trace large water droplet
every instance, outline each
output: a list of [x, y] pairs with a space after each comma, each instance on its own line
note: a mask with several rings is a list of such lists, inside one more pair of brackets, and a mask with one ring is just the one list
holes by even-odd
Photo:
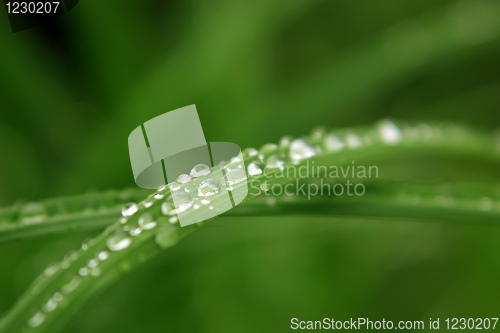
[[161, 206], [161, 211], [162, 215], [172, 215], [172, 213], [175, 213], [175, 208], [174, 203], [170, 200], [167, 199]]
[[191, 177], [195, 178], [209, 175], [211, 172], [211, 168], [208, 166], [204, 164], [198, 164], [191, 170], [190, 175]]
[[191, 176], [186, 174], [182, 174], [177, 177], [176, 182], [183, 184], [189, 182], [191, 180]]
[[176, 191], [180, 189], [181, 188], [181, 184], [176, 182], [171, 182], [173, 183], [169, 184], [169, 186], [171, 190], [172, 191]]
[[41, 325], [44, 321], [45, 320], [45, 316], [42, 312], [38, 311], [29, 321], [29, 325], [32, 327], [37, 327]]
[[178, 228], [174, 226], [168, 225], [167, 225], [160, 227], [156, 232], [155, 237], [155, 241], [160, 247], [165, 248], [169, 247], [177, 243], [179, 239], [179, 237]]
[[202, 197], [215, 195], [216, 194], [220, 192], [220, 188], [219, 184], [216, 180], [212, 179], [208, 179], [201, 182], [198, 188], [198, 195]]
[[248, 167], [248, 171], [249, 175], [254, 176], [259, 175], [263, 173], [263, 165], [262, 163], [258, 161], [253, 161], [255, 162], [250, 163]]
[[383, 120], [385, 121], [380, 122], [378, 126], [382, 141], [386, 143], [386, 144], [393, 145], [398, 143], [402, 140], [403, 136], [401, 130], [392, 122], [388, 120]]
[[316, 155], [317, 153], [316, 149], [307, 143], [302, 139], [296, 139], [291, 143], [289, 152], [289, 156], [292, 161], [292, 162], [297, 163], [304, 159], [309, 158]]
[[120, 229], [118, 230], [117, 230], [108, 238], [106, 243], [108, 247], [111, 251], [120, 251], [127, 248], [131, 245], [132, 241], [132, 240], [128, 235], [127, 233]]
[[176, 193], [172, 193], [172, 198], [178, 212], [183, 212], [190, 208], [191, 207], [193, 203], [193, 199], [189, 194], [182, 192], [174, 192]]
[[143, 229], [145, 230], [149, 230], [155, 228], [157, 224], [155, 217], [151, 214], [147, 213], [141, 216], [138, 221], [138, 225]]
[[247, 179], [247, 177], [246, 173], [244, 169], [234, 169], [227, 171], [226, 176], [227, 184], [231, 186], [241, 182]]
[[131, 216], [137, 212], [139, 208], [137, 204], [132, 202], [125, 204], [122, 209], [122, 215], [125, 217]]
[[338, 151], [342, 150], [346, 145], [342, 140], [341, 138], [333, 134], [330, 134], [325, 137], [324, 142], [324, 146], [326, 150], [331, 152]]
[[267, 159], [265, 168], [272, 169], [278, 169], [283, 170], [284, 168], [284, 162], [282, 158], [277, 155], [272, 155]]

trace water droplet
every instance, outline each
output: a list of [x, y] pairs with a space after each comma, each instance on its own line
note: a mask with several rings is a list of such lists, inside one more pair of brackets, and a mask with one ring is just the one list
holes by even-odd
[[92, 259], [88, 262], [87, 266], [91, 268], [96, 267], [98, 265], [98, 261], [96, 259]]
[[80, 276], [83, 276], [81, 277], [88, 275], [89, 273], [89, 271], [87, 267], [83, 267], [81, 268], [80, 268], [79, 272], [78, 272]]
[[247, 179], [247, 176], [245, 170], [241, 169], [232, 169], [234, 170], [230, 170], [227, 172], [225, 177], [227, 181], [227, 184], [231, 186], [239, 183]]
[[142, 204], [145, 208], [149, 208], [150, 207], [154, 204], [154, 200], [152, 200], [157, 198], [155, 197], [152, 198], [150, 197], [146, 198], [142, 203]]
[[143, 229], [145, 230], [149, 230], [155, 228], [157, 224], [155, 217], [151, 214], [147, 213], [141, 216], [138, 221], [138, 225]]
[[179, 235], [178, 228], [170, 225], [166, 225], [159, 228], [156, 232], [155, 237], [155, 241], [160, 247], [165, 248], [169, 247], [177, 243], [179, 239]]
[[248, 171], [249, 175], [254, 176], [259, 175], [263, 173], [262, 164], [262, 163], [258, 161], [253, 161], [255, 162], [251, 162], [248, 167]]
[[169, 188], [170, 186], [171, 191], [176, 191], [180, 189], [181, 188], [181, 184], [180, 184], [176, 182], [171, 182], [173, 183], [169, 184]]
[[273, 143], [269, 143], [264, 145], [259, 149], [259, 154], [266, 155], [273, 153], [278, 149], [278, 145]]
[[75, 290], [79, 285], [80, 283], [80, 279], [78, 276], [74, 276], [69, 282], [64, 285], [62, 289], [63, 293], [68, 294]]
[[109, 257], [109, 253], [106, 251], [103, 251], [99, 252], [98, 256], [97, 256], [100, 261], [104, 261], [108, 259]]
[[132, 202], [125, 204], [122, 209], [122, 215], [125, 217], [131, 216], [137, 212], [139, 208], [137, 204]]
[[173, 216], [169, 218], [169, 222], [172, 224], [174, 224], [178, 222], [178, 220], [177, 216]]
[[201, 203], [205, 205], [210, 203], [210, 200], [204, 199], [203, 200], [202, 198]]
[[291, 136], [283, 136], [279, 141], [279, 147], [282, 148], [288, 148], [293, 139]]
[[358, 148], [362, 146], [362, 139], [357, 135], [353, 133], [351, 133], [346, 136], [346, 142], [348, 147], [354, 149]]
[[382, 141], [386, 143], [386, 144], [393, 145], [398, 143], [402, 140], [403, 136], [400, 129], [392, 122], [388, 120], [383, 120], [385, 121], [380, 122], [378, 126], [378, 129], [380, 133]]
[[161, 206], [161, 211], [162, 215], [171, 215], [171, 214], [175, 209], [175, 207], [172, 201], [170, 200], [166, 200]]
[[154, 199], [159, 200], [163, 198], [164, 198], [164, 194], [159, 193], [155, 193], [157, 194], [154, 194]]
[[273, 155], [269, 157], [266, 162], [266, 168], [271, 169], [278, 169], [283, 170], [284, 168], [284, 161], [277, 155]]
[[257, 156], [258, 154], [258, 153], [257, 149], [253, 148], [247, 148], [242, 151], [242, 155], [244, 159], [248, 159], [248, 158]]
[[269, 191], [270, 187], [268, 183], [266, 182], [262, 182], [264, 183], [260, 184], [260, 189], [265, 192]]
[[45, 312], [50, 312], [54, 311], [57, 307], [58, 306], [58, 302], [55, 299], [51, 297], [42, 307], [42, 310]]
[[189, 182], [191, 180], [191, 176], [187, 174], [182, 174], [178, 176], [176, 180], [179, 183], [183, 184]]
[[195, 178], [209, 175], [211, 172], [211, 168], [208, 166], [204, 164], [198, 164], [191, 170], [190, 175], [191, 177]]
[[91, 269], [90, 274], [90, 275], [94, 277], [98, 277], [101, 273], [101, 269], [98, 267]]
[[220, 192], [220, 188], [219, 184], [216, 180], [212, 179], [207, 179], [203, 181], [199, 184], [198, 191], [198, 195], [202, 197], [207, 196], [211, 196], [216, 194]]
[[127, 248], [131, 245], [132, 241], [131, 239], [123, 230], [119, 229], [114, 232], [107, 240], [107, 244], [108, 248], [112, 251], [120, 251]]
[[23, 206], [20, 212], [20, 218], [22, 223], [28, 224], [35, 223], [39, 223], [43, 221], [46, 217], [46, 214], [45, 209], [43, 205], [39, 203], [27, 203], [27, 204]]
[[160, 185], [157, 189], [158, 192], [161, 192], [166, 190], [167, 188], [167, 186], [165, 185]]
[[58, 292], [56, 292], [53, 296], [52, 298], [56, 301], [59, 302], [61, 302], [63, 298], [62, 294]]
[[291, 143], [289, 152], [289, 156], [292, 161], [292, 162], [297, 163], [304, 159], [309, 158], [316, 155], [317, 153], [316, 149], [307, 143], [302, 139], [296, 139]]
[[343, 149], [346, 145], [341, 138], [336, 135], [332, 134], [330, 134], [325, 137], [324, 144], [326, 150], [332, 152], [339, 151]]
[[129, 220], [125, 217], [121, 217], [123, 218], [120, 218], [119, 222], [122, 224], [124, 224]]
[[59, 265], [56, 263], [54, 263], [50, 265], [44, 270], [44, 275], [47, 277], [54, 275], [59, 269]]
[[321, 126], [313, 129], [311, 133], [311, 138], [314, 142], [318, 142], [322, 140], [326, 134], [326, 130], [325, 127]]
[[213, 206], [209, 206], [208, 208], [209, 210], [213, 210], [215, 208]]
[[38, 311], [29, 321], [29, 325], [32, 327], [37, 327], [41, 325], [44, 321], [45, 320], [45, 316], [42, 312]]
[[191, 207], [193, 203], [193, 199], [189, 194], [182, 192], [175, 192], [177, 193], [172, 193], [172, 198], [178, 212], [183, 212], [190, 208]]
[[200, 208], [200, 205], [195, 205], [192, 207], [196, 210]]

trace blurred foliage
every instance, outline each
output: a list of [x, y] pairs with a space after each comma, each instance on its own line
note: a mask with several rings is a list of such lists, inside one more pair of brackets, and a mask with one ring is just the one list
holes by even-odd
[[[134, 187], [127, 149], [127, 135], [140, 123], [164, 112], [195, 103], [208, 141], [232, 141], [243, 147], [277, 141], [283, 134], [302, 135], [315, 126], [341, 127], [369, 123], [384, 116], [410, 120], [441, 119], [465, 123], [486, 131], [497, 128], [500, 118], [500, 3], [490, 0], [401, 2], [393, 0], [359, 2], [315, 0], [271, 1], [229, 1], [81, 0], [78, 6], [53, 24], [12, 34], [5, 14], [0, 20], [0, 157], [0, 204], [85, 192], [90, 189]], [[500, 268], [497, 257], [499, 228], [482, 226], [405, 223], [332, 222], [325, 218], [303, 216], [286, 218], [223, 218], [209, 225], [121, 281], [79, 315], [70, 332], [162, 332], [168, 329], [177, 332], [287, 332], [292, 316], [311, 320], [334, 316], [343, 319], [360, 316], [398, 320], [424, 320], [436, 316], [497, 317]], [[90, 232], [3, 244], [0, 248], [2, 262], [0, 312], [5, 312], [47, 264], [58, 259], [94, 232]], [[435, 155], [413, 160], [398, 161], [381, 165], [381, 174], [396, 176], [404, 171], [416, 180], [451, 180], [499, 182], [496, 166], [465, 161], [442, 162]]]

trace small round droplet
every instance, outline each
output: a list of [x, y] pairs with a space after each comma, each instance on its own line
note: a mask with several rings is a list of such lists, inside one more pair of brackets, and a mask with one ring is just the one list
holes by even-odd
[[361, 147], [363, 143], [361, 138], [358, 135], [351, 133], [346, 136], [346, 143], [349, 148], [355, 149]]
[[210, 200], [204, 199], [203, 200], [202, 198], [201, 203], [205, 205], [210, 203]]
[[78, 276], [74, 276], [69, 282], [64, 285], [62, 289], [63, 293], [68, 294], [75, 290], [79, 285], [80, 283], [80, 279]]
[[164, 194], [160, 193], [157, 193], [153, 195], [154, 199], [159, 200], [163, 198], [164, 198]]
[[211, 196], [216, 194], [220, 192], [220, 186], [218, 182], [216, 180], [212, 179], [207, 179], [203, 181], [199, 184], [198, 190], [198, 194], [200, 197]]
[[96, 267], [98, 265], [98, 261], [96, 259], [92, 259], [88, 262], [87, 266], [91, 268]]
[[177, 182], [181, 184], [187, 183], [188, 182], [192, 179], [190, 175], [186, 174], [182, 174], [177, 177], [176, 182]]
[[173, 216], [169, 218], [169, 223], [174, 224], [178, 222], [178, 218], [177, 216]]
[[298, 139], [293, 141], [290, 145], [289, 156], [292, 161], [292, 162], [297, 163], [303, 160], [311, 157], [316, 155], [317, 153], [316, 149], [312, 146], [310, 145], [302, 139]]
[[127, 248], [131, 245], [132, 241], [133, 240], [129, 237], [127, 233], [120, 229], [118, 229], [108, 238], [106, 243], [107, 243], [108, 248], [112, 251], [120, 251]]
[[81, 268], [80, 268], [79, 272], [78, 272], [80, 276], [83, 276], [81, 277], [88, 275], [89, 273], [89, 271], [87, 267], [83, 267]]
[[90, 275], [94, 277], [98, 277], [101, 273], [101, 269], [98, 267], [96, 267], [90, 270]]
[[254, 176], [259, 175], [263, 173], [262, 164], [262, 163], [258, 161], [254, 161], [250, 163], [248, 167], [248, 172], [250, 176]]
[[137, 212], [139, 208], [137, 204], [132, 202], [125, 204], [122, 209], [122, 215], [125, 217], [131, 216]]
[[55, 263], [50, 265], [44, 270], [44, 275], [47, 277], [54, 275], [59, 269], [59, 264]]
[[167, 188], [167, 186], [165, 185], [160, 185], [157, 189], [158, 192], [161, 192], [166, 190]]
[[58, 302], [51, 297], [42, 307], [42, 310], [45, 312], [50, 312], [54, 311], [57, 307], [58, 306]]
[[98, 256], [97, 256], [100, 261], [104, 261], [108, 259], [109, 257], [109, 253], [106, 251], [103, 251], [99, 252]]
[[20, 212], [20, 218], [22, 223], [28, 224], [35, 223], [39, 223], [43, 221], [46, 217], [46, 213], [45, 209], [43, 205], [39, 203], [27, 203], [27, 204], [23, 206]]
[[149, 208], [150, 207], [154, 204], [154, 200], [152, 200], [157, 198], [155, 197], [152, 198], [150, 197], [146, 198], [142, 203], [142, 204], [145, 208]]
[[190, 175], [191, 177], [195, 178], [209, 175], [211, 172], [211, 168], [208, 166], [204, 164], [198, 164], [191, 170]]
[[147, 213], [141, 216], [138, 221], [138, 225], [144, 230], [149, 230], [155, 228], [157, 224], [155, 217], [151, 214]]
[[248, 158], [257, 156], [258, 155], [258, 151], [254, 148], [247, 148], [242, 151], [242, 155], [244, 159], [248, 159]]

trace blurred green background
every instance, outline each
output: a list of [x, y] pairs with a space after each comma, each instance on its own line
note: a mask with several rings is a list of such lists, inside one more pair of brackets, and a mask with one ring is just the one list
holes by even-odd
[[[227, 141], [254, 148], [287, 135], [304, 135], [316, 126], [339, 127], [367, 124], [384, 117], [412, 120], [452, 120], [492, 132], [500, 122], [500, 3], [496, 1], [375, 1], [275, 0], [237, 1], [81, 0], [76, 8], [50, 25], [12, 34], [5, 12], [0, 17], [0, 204], [114, 188], [135, 187], [126, 146], [128, 134], [139, 124], [162, 113], [196, 103], [207, 141]], [[499, 317], [500, 229], [495, 227], [420, 223], [331, 221], [327, 218], [298, 217], [218, 219], [120, 281], [79, 314], [67, 332], [288, 332], [291, 318], [310, 320], [366, 316], [374, 320], [427, 320], [431, 317]], [[89, 232], [0, 244], [0, 313], [4, 313], [48, 263], [58, 260], [96, 232]], [[497, 172], [480, 168], [455, 170], [462, 180], [499, 181]], [[434, 179], [432, 159], [398, 164], [398, 170], [412, 171], [424, 166]]]

